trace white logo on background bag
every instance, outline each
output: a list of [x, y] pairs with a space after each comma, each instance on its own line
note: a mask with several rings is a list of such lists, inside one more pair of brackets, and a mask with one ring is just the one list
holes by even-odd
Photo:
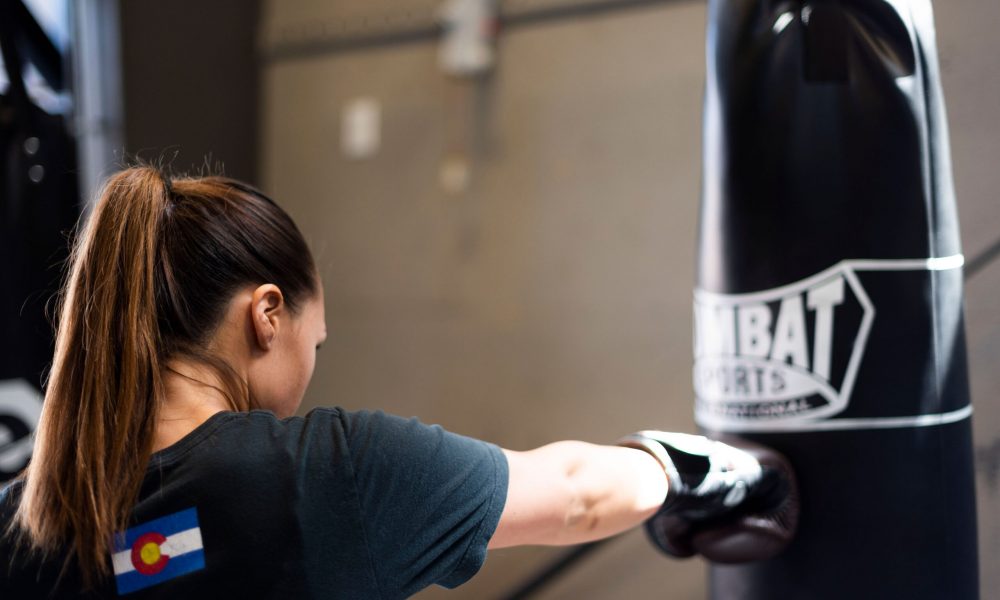
[[[0, 473], [13, 475], [25, 467], [32, 453], [33, 441], [31, 434], [35, 431], [41, 414], [42, 398], [41, 394], [23, 379], [0, 381]], [[0, 482], [5, 478], [0, 477]]]
[[694, 385], [697, 397], [696, 416], [701, 424], [789, 421], [823, 418], [837, 414], [847, 407], [876, 311], [852, 268], [846, 262], [802, 281], [778, 288], [749, 294], [725, 295], [696, 291], [694, 307], [695, 339]]

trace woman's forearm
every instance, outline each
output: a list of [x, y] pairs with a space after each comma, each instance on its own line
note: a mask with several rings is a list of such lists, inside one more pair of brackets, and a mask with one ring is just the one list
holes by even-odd
[[510, 469], [510, 477], [507, 502], [496, 533], [490, 544], [492, 548], [524, 544], [557, 545], [582, 543], [614, 535], [637, 525], [654, 514], [666, 497], [667, 479], [660, 464], [646, 452], [629, 448], [596, 445], [577, 441], [562, 441], [527, 452], [505, 451]]

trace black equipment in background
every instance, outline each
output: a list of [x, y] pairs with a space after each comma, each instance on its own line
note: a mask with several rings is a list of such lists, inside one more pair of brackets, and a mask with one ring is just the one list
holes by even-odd
[[33, 104], [24, 83], [22, 73], [27, 59], [42, 75], [54, 91], [63, 90], [65, 78], [60, 54], [20, 0], [0, 0], [0, 46], [10, 86], [0, 96], [0, 248], [0, 483], [12, 477], [26, 465], [32, 448], [30, 434], [34, 431], [40, 411], [44, 376], [52, 357], [54, 334], [45, 308], [59, 284], [68, 246], [67, 238], [80, 215], [75, 145], [63, 116], [50, 114]]

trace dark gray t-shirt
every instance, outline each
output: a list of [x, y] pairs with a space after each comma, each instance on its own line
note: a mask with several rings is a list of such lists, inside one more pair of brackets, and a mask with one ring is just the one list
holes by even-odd
[[[448, 432], [438, 427], [377, 412], [315, 409], [308, 416], [279, 420], [270, 412], [218, 413], [172, 447], [154, 454], [130, 526], [110, 560], [116, 574], [99, 591], [97, 597], [157, 598], [234, 597], [275, 598], [404, 598], [434, 583], [454, 588], [478, 572], [506, 500], [509, 468], [499, 447]], [[52, 591], [60, 563], [58, 558], [42, 562], [18, 552], [12, 568], [0, 570], [0, 598], [43, 597]], [[21, 490], [17, 483], [0, 498], [0, 525], [6, 526]], [[54, 597], [78, 597], [79, 584], [71, 568]], [[9, 539], [0, 540], [0, 558], [12, 556]]]

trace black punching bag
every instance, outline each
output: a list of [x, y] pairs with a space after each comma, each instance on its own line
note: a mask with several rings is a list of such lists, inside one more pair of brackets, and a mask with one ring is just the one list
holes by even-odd
[[772, 560], [710, 569], [713, 599], [970, 599], [978, 596], [971, 420], [963, 320], [962, 263], [930, 0], [709, 0], [703, 191], [695, 313], [695, 359], [696, 421], [708, 433], [737, 433], [781, 451], [794, 463], [801, 487], [802, 514], [797, 538], [783, 554]]
[[79, 204], [75, 145], [64, 117], [48, 113], [33, 103], [21, 77], [24, 56], [31, 55], [34, 48], [25, 42], [33, 29], [26, 25], [30, 16], [22, 4], [0, 0], [0, 47], [9, 85], [0, 96], [0, 487], [25, 467], [31, 455], [34, 431], [41, 413], [43, 380], [53, 355], [53, 331], [46, 312], [49, 301], [58, 289], [63, 263], [68, 253], [67, 236], [77, 220]]

